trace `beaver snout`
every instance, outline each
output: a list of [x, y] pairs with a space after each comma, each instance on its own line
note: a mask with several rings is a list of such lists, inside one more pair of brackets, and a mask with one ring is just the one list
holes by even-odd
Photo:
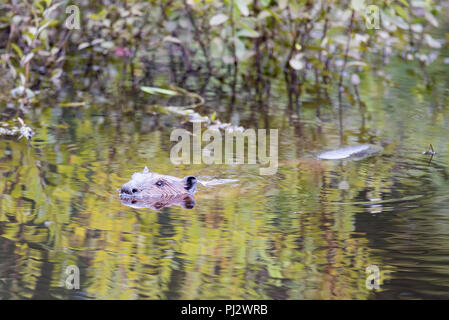
[[126, 194], [130, 195], [134, 194], [138, 192], [138, 190], [134, 188], [130, 188], [125, 186], [123, 186], [120, 191], [121, 191], [122, 194]]

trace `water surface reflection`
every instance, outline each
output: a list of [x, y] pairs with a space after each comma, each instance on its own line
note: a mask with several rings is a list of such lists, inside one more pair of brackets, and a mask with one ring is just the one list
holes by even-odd
[[[0, 139], [0, 279], [0, 298], [179, 299], [357, 299], [380, 298], [448, 298], [449, 220], [447, 126], [448, 108], [430, 108], [428, 115], [418, 112], [426, 102], [399, 95], [405, 88], [384, 90], [380, 84], [374, 97], [365, 96], [367, 107], [363, 122], [358, 109], [345, 105], [344, 128], [335, 120], [333, 104], [320, 105], [320, 119], [316, 120], [315, 110], [304, 107], [300, 117], [288, 113], [258, 114], [243, 101], [237, 109], [220, 111], [220, 117], [239, 120], [244, 127], [280, 129], [279, 171], [275, 176], [259, 176], [257, 166], [175, 165], [169, 162], [171, 128], [181, 125], [179, 119], [144, 111], [107, 111], [93, 94], [91, 108], [50, 108], [42, 105], [31, 114], [36, 134], [31, 147], [14, 139]], [[195, 197], [164, 202], [131, 203], [119, 199], [117, 190], [134, 171], [148, 164], [155, 172], [177, 176], [205, 176], [217, 179], [238, 179], [238, 183], [206, 187], [199, 186]], [[320, 161], [315, 156], [320, 150], [339, 145], [341, 140], [347, 145], [370, 143], [384, 147], [383, 154], [358, 161]], [[65, 270], [68, 265], [78, 265], [81, 273], [81, 290], [64, 289]], [[377, 293], [366, 289], [366, 268], [369, 264], [379, 266], [381, 273], [381, 289]], [[422, 153], [431, 141], [438, 152], [430, 165]], [[282, 94], [273, 89], [272, 108], [282, 108], [274, 103]], [[388, 101], [394, 101], [396, 108], [390, 109]], [[209, 104], [220, 104], [219, 96]], [[447, 93], [439, 98], [448, 100]]]

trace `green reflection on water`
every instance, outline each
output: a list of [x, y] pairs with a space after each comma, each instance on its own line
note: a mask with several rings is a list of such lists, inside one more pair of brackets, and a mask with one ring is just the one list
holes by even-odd
[[[275, 176], [259, 176], [255, 166], [173, 165], [169, 161], [171, 127], [179, 125], [179, 119], [138, 111], [129, 113], [129, 105], [119, 110], [106, 108], [92, 97], [90, 108], [78, 107], [51, 108], [43, 103], [31, 113], [36, 134], [30, 148], [22, 141], [1, 138], [0, 143], [0, 187], [3, 191], [0, 202], [0, 298], [188, 299], [343, 299], [448, 297], [449, 217], [447, 207], [449, 145], [447, 140], [448, 96], [444, 82], [428, 93], [412, 81], [401, 78], [398, 71], [399, 88], [389, 88], [372, 77], [366, 80], [362, 89], [366, 110], [362, 115], [358, 108], [346, 105], [342, 138], [334, 109], [329, 102], [321, 106], [321, 121], [315, 120], [316, 101], [304, 106], [301, 119], [290, 117], [286, 111], [254, 115], [247, 100], [241, 99], [238, 110], [222, 111], [219, 116], [232, 118], [236, 111], [245, 127], [280, 128], [280, 168]], [[146, 164], [155, 172], [183, 177], [189, 175], [240, 179], [240, 183], [199, 189], [196, 195], [197, 205], [191, 210], [170, 206], [159, 211], [133, 209], [120, 203], [117, 190], [136, 171], [140, 171]], [[356, 162], [328, 162], [315, 160], [314, 155], [321, 149], [339, 145], [340, 138], [347, 145], [359, 143], [379, 143], [386, 148], [381, 155]], [[72, 290], [64, 288], [65, 268], [76, 264], [81, 270], [81, 290]], [[381, 271], [381, 289], [376, 293], [365, 288], [368, 265], [378, 265]], [[430, 142], [437, 148], [437, 155], [430, 166], [421, 154]], [[284, 111], [282, 88], [273, 93], [272, 108]], [[126, 104], [118, 97], [109, 97], [108, 104]]]

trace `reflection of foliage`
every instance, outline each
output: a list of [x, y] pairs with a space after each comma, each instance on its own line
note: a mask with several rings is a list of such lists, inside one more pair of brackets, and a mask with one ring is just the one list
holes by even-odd
[[[58, 128], [58, 121], [70, 121], [70, 112], [60, 120], [51, 118], [50, 113], [43, 112], [42, 122], [48, 126], [38, 131], [36, 141], [56, 141], [50, 144], [38, 142], [31, 148], [13, 140], [1, 140], [0, 159], [9, 166], [2, 168], [0, 215], [1, 236], [14, 242], [15, 267], [18, 271], [12, 290], [22, 297], [30, 297], [40, 284], [56, 297], [68, 297], [60, 288], [66, 266], [74, 264], [81, 268], [81, 294], [95, 298], [243, 298], [367, 298], [369, 293], [365, 288], [365, 267], [370, 264], [378, 264], [389, 270], [372, 253], [366, 238], [354, 235], [354, 221], [357, 212], [364, 213], [364, 209], [347, 203], [357, 199], [359, 191], [370, 190], [372, 199], [389, 193], [394, 183], [391, 177], [394, 163], [376, 158], [352, 165], [338, 166], [327, 163], [319, 165], [307, 158], [283, 164], [278, 176], [258, 182], [246, 177], [238, 187], [221, 186], [219, 193], [202, 188], [198, 193], [198, 205], [191, 211], [173, 207], [166, 208], [161, 212], [134, 210], [120, 205], [116, 190], [136, 168], [142, 167], [148, 159], [152, 159], [151, 169], [162, 172], [173, 172], [172, 165], [166, 162], [166, 153], [159, 147], [168, 133], [156, 131], [125, 136], [120, 144], [116, 142], [117, 131], [136, 127], [134, 122], [122, 122], [120, 127], [88, 121], [89, 111], [81, 111], [86, 114], [69, 128]], [[181, 176], [193, 173], [179, 167], [173, 174]], [[291, 159], [290, 150], [281, 151], [281, 159]], [[194, 169], [205, 175], [211, 174], [213, 168]], [[338, 188], [342, 179], [352, 187], [347, 190]], [[295, 142], [294, 131], [284, 140]], [[385, 151], [390, 155], [396, 149], [392, 148]], [[65, 141], [77, 141], [76, 146]], [[50, 272], [43, 267], [50, 264]], [[240, 201], [232, 201], [238, 196]]]
[[[283, 143], [280, 147], [281, 168], [278, 175], [265, 179], [255, 177], [245, 167], [223, 168], [222, 174], [229, 178], [238, 176], [243, 180], [237, 186], [200, 189], [197, 195], [197, 206], [192, 210], [171, 207], [159, 212], [131, 209], [120, 204], [116, 190], [135, 171], [148, 164], [152, 170], [178, 176], [193, 175], [216, 175], [216, 167], [173, 167], [168, 161], [168, 132], [151, 121], [159, 116], [142, 116], [131, 120], [123, 114], [119, 122], [113, 117], [99, 118], [97, 108], [84, 109], [76, 107], [40, 108], [35, 139], [31, 148], [13, 139], [0, 140], [0, 190], [0, 241], [6, 241], [3, 261], [9, 261], [5, 270], [0, 261], [0, 277], [6, 278], [6, 287], [0, 293], [29, 298], [44, 291], [54, 297], [67, 298], [74, 294], [62, 288], [65, 267], [75, 264], [81, 268], [81, 295], [96, 298], [240, 298], [244, 299], [267, 298], [369, 298], [369, 292], [365, 290], [366, 266], [372, 264], [380, 265], [382, 271], [393, 271], [371, 247], [369, 233], [357, 233], [355, 225], [359, 215], [391, 211], [390, 197], [419, 196], [438, 188], [448, 187], [442, 169], [427, 167], [427, 162], [413, 159], [414, 170], [406, 169], [407, 154], [397, 139], [397, 131], [391, 131], [391, 121], [401, 124], [401, 116], [418, 110], [399, 108], [411, 104], [412, 95], [388, 97], [385, 104], [366, 98], [367, 115], [372, 121], [360, 124], [358, 110], [349, 110], [343, 139], [349, 144], [385, 136], [393, 141], [385, 149], [385, 157], [375, 157], [359, 163], [333, 164], [301, 156], [338, 143], [336, 138], [337, 127], [331, 123], [321, 126], [305, 123], [303, 129], [306, 135], [301, 135], [278, 115], [270, 117], [271, 126], [280, 128]], [[420, 122], [407, 122], [406, 136], [412, 136], [413, 145], [426, 147], [429, 141], [425, 134], [409, 134], [426, 130]], [[440, 140], [432, 142], [442, 154], [434, 159], [435, 167], [445, 161], [443, 150], [446, 136], [437, 130], [446, 130], [444, 124], [430, 128]], [[397, 111], [389, 113], [391, 120], [377, 110], [388, 107], [388, 101], [393, 98], [398, 104]], [[432, 118], [447, 118], [447, 110], [434, 108]], [[367, 89], [383, 92], [383, 84], [378, 82]], [[416, 190], [416, 177], [429, 188]], [[388, 202], [376, 201], [375, 205], [369, 204], [369, 199], [381, 199]], [[379, 130], [378, 135], [369, 135], [374, 130]], [[391, 157], [398, 157], [398, 161], [390, 161]]]

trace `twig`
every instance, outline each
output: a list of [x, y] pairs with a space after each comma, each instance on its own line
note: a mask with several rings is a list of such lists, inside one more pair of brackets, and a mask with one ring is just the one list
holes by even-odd
[[184, 5], [186, 9], [189, 19], [191, 23], [194, 28], [195, 33], [194, 37], [196, 41], [200, 44], [201, 49], [205, 57], [208, 70], [209, 74], [212, 74], [212, 67], [210, 61], [210, 59], [207, 48], [200, 36], [201, 33], [197, 26], [193, 16], [191, 7], [190, 6], [187, 2], [188, 1], [184, 0]]
[[351, 43], [353, 25], [355, 12], [353, 8], [352, 10], [350, 22], [348, 29], [349, 34], [348, 36], [348, 40], [346, 46], [344, 57], [344, 62], [342, 68], [340, 72], [340, 76], [338, 86], [339, 93], [340, 91], [342, 86], [343, 80], [343, 74], [345, 70], [348, 58], [348, 55], [350, 47], [350, 41]]
[[237, 80], [238, 66], [238, 62], [236, 53], [235, 38], [235, 27], [233, 14], [234, 8], [234, 0], [231, 1], [230, 18], [232, 36], [232, 40], [231, 43], [233, 55], [234, 63], [234, 73], [233, 77], [232, 94], [232, 99], [231, 103], [232, 105], [235, 101], [235, 95]]

